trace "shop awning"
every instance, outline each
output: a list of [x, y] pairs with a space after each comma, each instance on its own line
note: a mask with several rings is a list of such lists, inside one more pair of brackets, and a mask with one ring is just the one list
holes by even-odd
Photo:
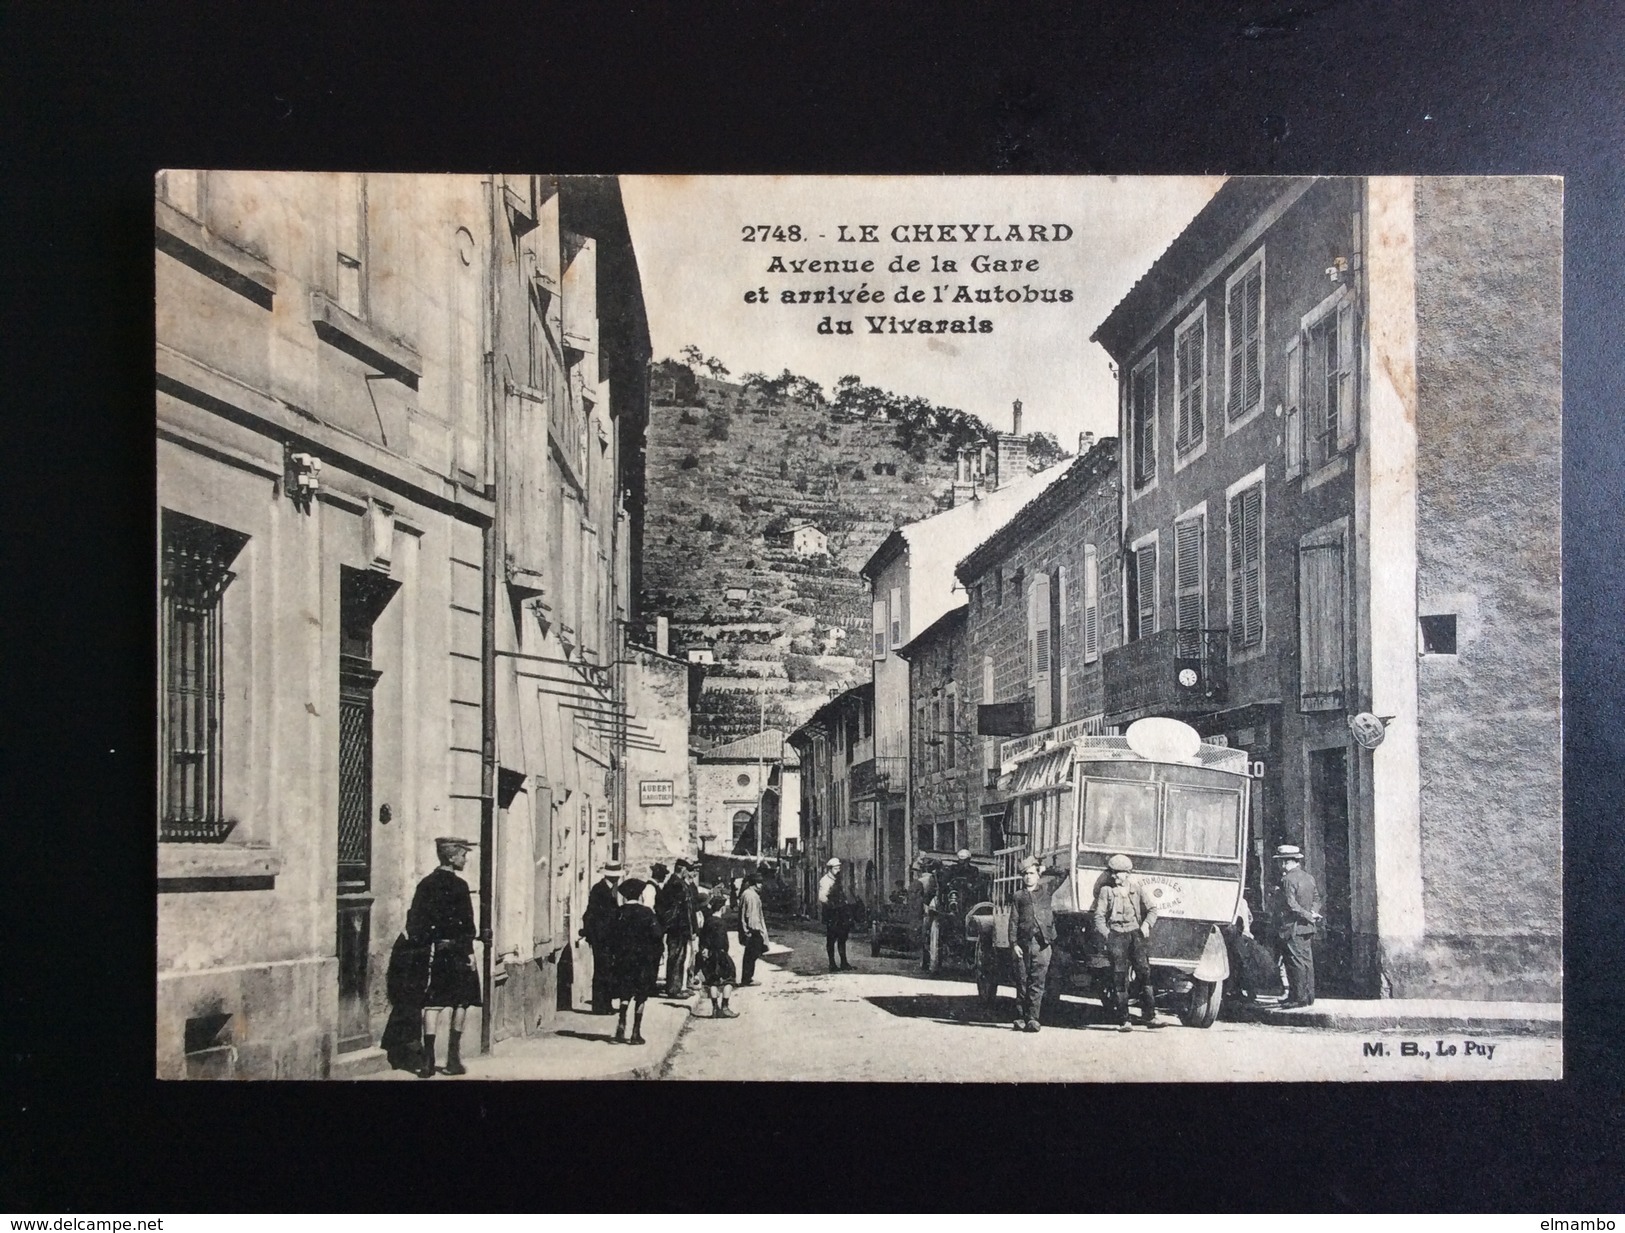
[[1019, 796], [1062, 787], [1066, 784], [1073, 751], [1071, 744], [1067, 744], [1021, 762], [1010, 775], [1004, 777], [1000, 784], [1001, 791], [1008, 796]]

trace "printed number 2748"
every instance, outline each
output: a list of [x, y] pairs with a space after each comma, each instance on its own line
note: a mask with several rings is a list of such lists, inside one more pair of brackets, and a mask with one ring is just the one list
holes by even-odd
[[802, 240], [802, 231], [799, 225], [763, 225], [743, 225], [741, 238], [743, 242], [798, 242]]

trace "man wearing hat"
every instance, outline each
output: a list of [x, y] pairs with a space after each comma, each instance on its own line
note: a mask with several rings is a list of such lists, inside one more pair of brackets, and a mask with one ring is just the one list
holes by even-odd
[[1095, 928], [1104, 940], [1113, 975], [1119, 1031], [1130, 1031], [1128, 987], [1131, 969], [1138, 977], [1141, 989], [1142, 1021], [1148, 1028], [1157, 1026], [1155, 996], [1149, 959], [1148, 938], [1159, 912], [1141, 880], [1130, 878], [1133, 867], [1129, 856], [1119, 854], [1111, 857], [1107, 864], [1110, 881], [1099, 889], [1094, 914]]
[[1058, 868], [1044, 869], [1036, 858], [1028, 856], [1022, 863], [1023, 885], [1012, 897], [1010, 927], [1017, 996], [1016, 1028], [1031, 1033], [1040, 1032], [1040, 1018], [1053, 944], [1057, 936], [1052, 904], [1053, 892], [1065, 881], [1066, 873]]
[[744, 950], [739, 988], [755, 985], [754, 977], [757, 960], [769, 950], [760, 886], [762, 879], [759, 872], [752, 870], [744, 875], [740, 903], [739, 933]]
[[836, 957], [839, 948], [839, 970], [852, 970], [847, 955], [847, 944], [850, 928], [850, 912], [848, 898], [842, 877], [842, 865], [840, 859], [831, 857], [826, 864], [826, 871], [819, 883], [818, 902], [826, 933], [826, 947], [830, 971], [838, 971]]
[[593, 1014], [607, 1014], [613, 1011], [609, 974], [612, 963], [611, 942], [618, 905], [616, 887], [622, 876], [622, 867], [616, 860], [603, 865], [600, 880], [590, 888], [587, 906], [582, 916], [579, 934], [588, 944], [593, 954], [593, 972], [591, 996], [591, 1009]]
[[1277, 847], [1275, 858], [1282, 871], [1272, 904], [1276, 931], [1277, 951], [1286, 968], [1289, 996], [1280, 1006], [1286, 1009], [1306, 1007], [1313, 1003], [1315, 996], [1314, 962], [1312, 944], [1318, 922], [1322, 919], [1320, 895], [1315, 880], [1302, 866], [1303, 852], [1298, 845], [1287, 844]]
[[445, 1074], [456, 1075], [467, 1073], [460, 1059], [460, 1042], [468, 1006], [482, 1004], [480, 981], [473, 960], [473, 944], [478, 934], [473, 913], [470, 889], [459, 873], [465, 867], [469, 849], [476, 845], [466, 839], [444, 836], [435, 840], [439, 866], [419, 882], [407, 917], [405, 934], [413, 944], [428, 947], [427, 985], [422, 996], [422, 1059], [417, 1074], [424, 1079], [436, 1074], [435, 1049], [443, 1009], [451, 1009]]
[[664, 865], [655, 865], [653, 871], [660, 882], [656, 895], [654, 908], [663, 930], [666, 960], [666, 996], [672, 999], [686, 995], [687, 960], [689, 943], [693, 935], [693, 910], [691, 892], [687, 879], [688, 861], [680, 858], [675, 863], [674, 871], [666, 878]]

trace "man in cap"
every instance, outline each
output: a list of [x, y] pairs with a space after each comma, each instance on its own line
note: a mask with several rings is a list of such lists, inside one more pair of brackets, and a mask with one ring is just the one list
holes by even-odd
[[665, 877], [664, 865], [655, 865], [662, 879], [656, 894], [654, 909], [662, 927], [665, 947], [665, 991], [668, 998], [683, 997], [687, 992], [688, 947], [693, 936], [693, 917], [692, 894], [687, 880], [688, 862], [679, 858], [670, 877]]
[[1112, 969], [1119, 1031], [1130, 1031], [1128, 990], [1130, 970], [1138, 977], [1141, 989], [1142, 1021], [1148, 1027], [1158, 1027], [1148, 945], [1149, 935], [1158, 916], [1158, 910], [1142, 882], [1131, 878], [1132, 862], [1128, 856], [1119, 853], [1108, 860], [1109, 882], [1099, 890], [1094, 912], [1095, 928], [1104, 940]]
[[743, 946], [743, 961], [739, 988], [755, 985], [754, 978], [756, 963], [769, 949], [761, 892], [761, 874], [753, 870], [744, 875], [740, 903], [739, 935]]
[[1312, 944], [1318, 922], [1322, 919], [1320, 895], [1315, 880], [1302, 866], [1303, 852], [1299, 846], [1288, 844], [1277, 847], [1275, 858], [1282, 873], [1272, 902], [1278, 953], [1286, 969], [1289, 997], [1279, 1005], [1285, 1009], [1307, 1007], [1313, 1003], [1315, 996], [1314, 962]]
[[473, 943], [478, 936], [469, 887], [459, 872], [465, 867], [469, 849], [476, 845], [466, 839], [443, 837], [435, 839], [438, 867], [419, 882], [407, 916], [406, 933], [411, 942], [428, 948], [427, 985], [422, 995], [423, 1015], [422, 1059], [417, 1074], [424, 1079], [436, 1074], [435, 1052], [438, 1027], [447, 1008], [451, 1011], [445, 1074], [456, 1075], [467, 1073], [460, 1059], [460, 1041], [468, 1006], [482, 1004], [480, 981], [473, 960]]
[[[826, 947], [830, 971], [851, 970], [847, 955], [847, 944], [850, 928], [850, 908], [842, 874], [841, 860], [831, 857], [826, 864], [826, 871], [819, 883], [818, 902], [826, 934]], [[839, 970], [835, 959], [839, 948]]]
[[587, 906], [582, 916], [579, 934], [588, 944], [593, 954], [593, 974], [591, 996], [591, 1009], [593, 1014], [610, 1014], [613, 1010], [610, 990], [611, 942], [618, 905], [616, 887], [622, 876], [622, 868], [618, 861], [610, 861], [602, 867], [600, 880], [590, 888]]
[[1040, 1032], [1040, 1016], [1054, 941], [1057, 936], [1052, 904], [1053, 892], [1064, 882], [1066, 875], [1060, 868], [1043, 868], [1036, 857], [1028, 857], [1022, 863], [1023, 886], [1014, 893], [1011, 905], [1010, 930], [1017, 996], [1016, 1028], [1031, 1033]]

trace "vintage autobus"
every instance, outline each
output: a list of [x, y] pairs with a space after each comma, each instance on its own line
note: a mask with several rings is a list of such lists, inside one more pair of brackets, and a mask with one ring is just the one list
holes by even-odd
[[984, 1003], [993, 1004], [1000, 984], [1011, 984], [1009, 903], [1021, 883], [1020, 863], [1029, 854], [1067, 874], [1052, 900], [1057, 920], [1057, 960], [1051, 964], [1050, 991], [1056, 995], [1065, 987], [1095, 993], [1107, 963], [1092, 919], [1096, 895], [1107, 880], [1106, 863], [1116, 852], [1129, 856], [1160, 912], [1148, 940], [1158, 1004], [1176, 1011], [1188, 1026], [1209, 1027], [1217, 1017], [1230, 964], [1222, 931], [1238, 918], [1245, 880], [1251, 768], [1244, 752], [1203, 742], [1194, 729], [1175, 719], [1144, 719], [1130, 726], [1125, 735], [1086, 735], [1026, 751], [1005, 769], [1010, 802], [1005, 825], [1010, 845], [1001, 849], [991, 900], [978, 904], [966, 920], [966, 945], [976, 947], [977, 988]]

